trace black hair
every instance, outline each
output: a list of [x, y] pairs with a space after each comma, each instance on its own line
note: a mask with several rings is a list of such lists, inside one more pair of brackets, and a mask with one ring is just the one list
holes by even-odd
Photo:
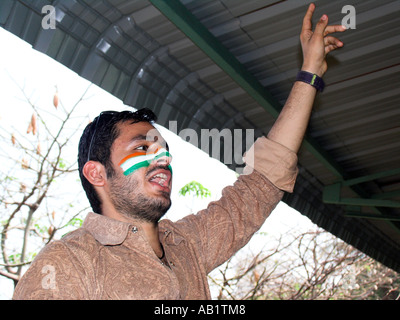
[[100, 162], [106, 168], [107, 177], [112, 177], [115, 173], [110, 160], [111, 150], [111, 146], [120, 133], [118, 128], [118, 124], [128, 121], [132, 124], [145, 121], [153, 124], [157, 119], [156, 115], [150, 109], [145, 108], [135, 111], [137, 112], [125, 111], [120, 112], [114, 111], [106, 111], [101, 113], [90, 123], [86, 126], [80, 139], [78, 150], [78, 166], [79, 174], [84, 191], [85, 190], [87, 197], [94, 212], [101, 214], [101, 202], [98, 195], [93, 186], [86, 178], [83, 174], [83, 167], [87, 161], [92, 160]]

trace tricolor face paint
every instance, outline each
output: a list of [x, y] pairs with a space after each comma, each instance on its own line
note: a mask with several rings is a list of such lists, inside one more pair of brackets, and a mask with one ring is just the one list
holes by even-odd
[[[164, 148], [160, 148], [154, 152], [138, 151], [134, 153], [127, 156], [120, 161], [119, 165], [123, 170], [124, 175], [126, 176], [141, 168], [150, 166], [151, 163], [163, 157], [169, 157], [171, 162], [172, 157], [170, 153]], [[168, 165], [168, 169], [172, 172], [172, 169], [170, 165]]]

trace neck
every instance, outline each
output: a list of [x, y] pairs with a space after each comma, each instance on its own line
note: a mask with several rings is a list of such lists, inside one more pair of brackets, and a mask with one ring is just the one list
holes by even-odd
[[103, 215], [110, 217], [110, 218], [124, 222], [127, 222], [136, 226], [143, 230], [143, 232], [146, 238], [156, 255], [160, 258], [163, 256], [163, 249], [160, 242], [159, 238], [158, 227], [158, 223], [156, 223], [145, 221], [124, 215], [114, 210], [106, 209], [103, 207], [102, 209]]
[[163, 249], [160, 242], [159, 235], [159, 231], [158, 224], [156, 223], [145, 222], [141, 224], [141, 227], [150, 245], [157, 256], [157, 257], [162, 258], [163, 256]]

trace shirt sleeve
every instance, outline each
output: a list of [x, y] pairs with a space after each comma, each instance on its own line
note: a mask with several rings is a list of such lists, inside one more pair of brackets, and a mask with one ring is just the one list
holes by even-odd
[[203, 264], [205, 272], [208, 273], [227, 260], [248, 242], [254, 233], [261, 227], [265, 220], [280, 201], [285, 191], [292, 192], [297, 174], [297, 157], [295, 153], [281, 145], [264, 137], [258, 139], [244, 157], [246, 164], [244, 172], [238, 179], [233, 186], [228, 186], [223, 190], [221, 199], [210, 203], [207, 208], [194, 215], [187, 216], [176, 223], [196, 249]]
[[293, 192], [294, 186], [298, 172], [297, 163], [297, 154], [278, 143], [268, 139], [265, 136], [257, 139], [251, 148], [245, 153], [244, 158], [246, 165], [244, 169], [243, 174], [247, 175], [256, 170], [268, 179], [273, 184], [280, 189], [287, 192]]

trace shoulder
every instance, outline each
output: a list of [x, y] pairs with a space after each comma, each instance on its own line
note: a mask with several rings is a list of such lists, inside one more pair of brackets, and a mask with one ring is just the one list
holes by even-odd
[[34, 260], [49, 259], [51, 260], [56, 259], [61, 260], [67, 258], [65, 257], [71, 258], [74, 252], [79, 251], [87, 251], [88, 246], [95, 245], [96, 241], [92, 235], [88, 231], [83, 228], [79, 228], [67, 234], [58, 240], [54, 240], [45, 246], [40, 252]]
[[99, 245], [99, 242], [95, 238], [86, 228], [81, 227], [67, 234], [60, 239], [49, 244], [49, 246], [64, 246], [64, 248], [71, 250], [86, 250], [94, 246]]
[[[87, 261], [91, 251], [87, 249], [97, 241], [86, 230], [80, 228], [63, 237], [59, 240], [55, 240], [46, 245], [36, 257], [17, 285], [14, 294], [13, 299], [51, 299], [68, 298], [68, 292], [64, 289], [69, 288], [74, 288], [74, 293], [78, 293], [77, 288], [82, 287], [86, 272], [86, 266], [82, 261]], [[84, 292], [81, 292], [80, 297], [86, 296]]]

